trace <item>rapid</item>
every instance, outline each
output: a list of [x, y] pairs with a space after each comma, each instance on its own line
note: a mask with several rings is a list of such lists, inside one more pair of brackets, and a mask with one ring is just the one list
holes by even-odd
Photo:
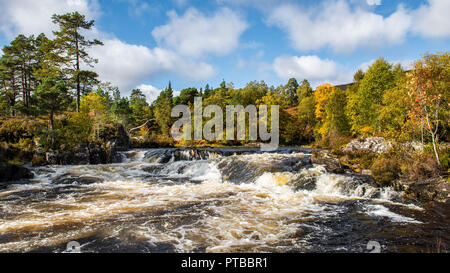
[[256, 149], [230, 148], [189, 148], [134, 150], [122, 152], [122, 162], [108, 165], [46, 166], [32, 168], [36, 177], [28, 183], [16, 183], [0, 191], [0, 252], [65, 252], [68, 241], [80, 242], [82, 252], [368, 252], [367, 243], [374, 240], [380, 243], [382, 252], [430, 252], [438, 239], [448, 241], [449, 227], [439, 222], [415, 201], [388, 187], [381, 187], [368, 177], [353, 173], [339, 174], [328, 173], [324, 166], [311, 164], [311, 150], [304, 148], [282, 148], [272, 153], [263, 153]]

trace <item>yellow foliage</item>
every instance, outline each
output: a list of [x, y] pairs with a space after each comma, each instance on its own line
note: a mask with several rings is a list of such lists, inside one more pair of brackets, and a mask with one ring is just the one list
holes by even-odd
[[80, 107], [81, 113], [88, 115], [94, 122], [93, 126], [96, 133], [98, 137], [100, 129], [106, 123], [107, 115], [107, 110], [106, 99], [95, 92], [91, 91], [90, 93], [83, 97], [80, 103]]
[[374, 131], [374, 128], [370, 126], [366, 126], [360, 129], [360, 133], [365, 136], [372, 135]]
[[318, 87], [314, 93], [316, 104], [315, 114], [317, 119], [322, 120], [326, 117], [326, 112], [325, 107], [329, 98], [334, 91], [335, 91], [335, 87], [328, 83], [327, 83]]

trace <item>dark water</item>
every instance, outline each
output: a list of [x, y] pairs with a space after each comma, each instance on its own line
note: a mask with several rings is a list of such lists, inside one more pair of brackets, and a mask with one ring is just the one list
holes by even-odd
[[327, 173], [323, 166], [309, 164], [310, 149], [283, 149], [274, 153], [261, 153], [256, 149], [160, 149], [136, 150], [123, 153], [123, 162], [119, 164], [78, 166], [47, 166], [33, 169], [37, 177], [30, 183], [13, 185], [0, 192], [0, 252], [64, 252], [69, 241], [81, 243], [81, 252], [368, 252], [367, 243], [374, 240], [380, 244], [382, 252], [425, 252], [446, 251], [449, 240], [449, 225], [437, 216], [423, 209], [415, 202], [390, 188], [379, 188], [367, 178], [353, 174], [338, 175]]

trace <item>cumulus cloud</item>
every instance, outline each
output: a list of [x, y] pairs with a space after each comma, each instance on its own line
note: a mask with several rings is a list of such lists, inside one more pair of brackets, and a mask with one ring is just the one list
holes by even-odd
[[0, 0], [0, 31], [6, 36], [10, 38], [20, 33], [27, 35], [43, 33], [47, 35], [51, 36], [55, 26], [52, 22], [51, 17], [54, 14], [61, 14], [69, 12], [77, 11], [87, 16], [87, 18], [94, 19], [99, 13], [99, 6], [96, 0], [42, 0], [38, 1], [32, 0]]
[[385, 44], [395, 44], [403, 41], [411, 25], [411, 18], [406, 12], [402, 6], [399, 6], [396, 12], [386, 18], [382, 16], [358, 7], [353, 8], [345, 1], [330, 1], [324, 2], [321, 6], [310, 9], [304, 9], [296, 5], [283, 5], [273, 10], [269, 18], [268, 22], [278, 26], [287, 32], [293, 47], [299, 50], [317, 50], [321, 48], [328, 47], [340, 52], [353, 50], [359, 46], [369, 46]]
[[[147, 84], [140, 84], [140, 85], [135, 88], [137, 88], [141, 90], [143, 92], [147, 99], [147, 101], [150, 105], [153, 101], [157, 100], [156, 99], [159, 95], [161, 91], [164, 91], [161, 89], [159, 89], [151, 85]], [[174, 96], [178, 96], [180, 93], [180, 91], [173, 90], [173, 94]]]
[[314, 83], [327, 82], [334, 84], [350, 81], [352, 76], [351, 72], [338, 66], [340, 65], [329, 59], [322, 59], [314, 55], [308, 56], [282, 56], [275, 59], [273, 65], [274, 70], [279, 77], [285, 80], [293, 77], [299, 79], [308, 79]]
[[91, 55], [100, 61], [93, 69], [100, 75], [102, 81], [109, 81], [118, 86], [125, 92], [135, 87], [136, 83], [153, 78], [156, 74], [165, 73], [175, 73], [190, 79], [197, 80], [207, 79], [215, 75], [216, 71], [212, 66], [206, 63], [193, 61], [187, 58], [183, 58], [173, 51], [157, 47], [152, 49], [144, 46], [129, 44], [117, 39], [104, 40], [104, 47], [95, 47], [90, 50]]
[[[100, 61], [94, 68], [84, 67], [86, 69], [92, 69], [98, 73], [101, 81], [108, 81], [119, 87], [124, 94], [129, 95], [131, 89], [135, 88], [140, 83], [150, 80], [156, 75], [168, 73], [181, 76], [191, 80], [202, 80], [210, 78], [216, 74], [216, 70], [209, 64], [191, 58], [183, 57], [172, 49], [159, 47], [149, 48], [145, 46], [132, 44], [119, 40], [112, 35], [101, 31], [96, 27], [86, 33], [88, 39], [98, 38], [104, 42], [104, 46], [96, 46], [89, 49], [90, 55]], [[55, 27], [51, 20], [51, 15], [75, 11], [85, 14], [88, 19], [97, 19], [100, 13], [97, 0], [43, 0], [39, 1], [29, 0], [18, 0], [14, 1], [0, 0], [0, 30], [6, 37], [11, 38], [20, 33], [29, 35], [43, 32], [50, 36]]]
[[142, 84], [136, 87], [136, 88], [140, 89], [143, 92], [147, 99], [147, 102], [150, 104], [157, 98], [162, 90], [159, 89], [151, 85], [146, 84]]
[[221, 9], [211, 16], [207, 16], [200, 12], [194, 8], [189, 8], [184, 15], [180, 16], [174, 11], [167, 13], [170, 19], [168, 24], [154, 28], [152, 32], [153, 36], [160, 46], [170, 48], [183, 55], [190, 56], [199, 57], [206, 53], [213, 53], [219, 55], [223, 55], [229, 53], [239, 45], [239, 41], [240, 35], [244, 32], [247, 27], [247, 23], [238, 14], [227, 8]]
[[[357, 5], [352, 7], [347, 0], [328, 0], [315, 7], [306, 8], [293, 4], [283, 4], [273, 9], [269, 14], [267, 22], [271, 25], [275, 25], [286, 31], [293, 47], [298, 50], [319, 50], [323, 48], [330, 48], [337, 52], [349, 52], [361, 46], [376, 46], [398, 44], [404, 41], [408, 34], [414, 34], [425, 38], [434, 37], [450, 37], [450, 17], [447, 13], [450, 9], [450, 0], [429, 0], [423, 5], [416, 9], [408, 10], [401, 5], [397, 7], [396, 11], [386, 17]], [[372, 5], [381, 4], [381, 0], [367, 0], [367, 4]]]
[[423, 5], [418, 9], [413, 12], [412, 15], [414, 17], [413, 32], [422, 36], [427, 37], [450, 37], [450, 18], [449, 14], [450, 8], [450, 0], [428, 0], [429, 4]]

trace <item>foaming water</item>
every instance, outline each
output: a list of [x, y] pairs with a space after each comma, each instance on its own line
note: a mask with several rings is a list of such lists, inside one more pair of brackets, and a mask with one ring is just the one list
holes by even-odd
[[59, 252], [64, 251], [66, 242], [77, 240], [82, 243], [82, 251], [94, 252], [282, 252], [357, 251], [364, 251], [366, 241], [377, 239], [391, 246], [391, 251], [398, 251], [398, 246], [412, 242], [399, 242], [395, 235], [376, 238], [381, 230], [388, 228], [394, 233], [406, 228], [421, 230], [420, 236], [431, 237], [436, 235], [424, 230], [425, 220], [416, 218], [421, 216], [422, 209], [412, 204], [400, 193], [388, 188], [380, 188], [370, 181], [364, 181], [352, 174], [336, 175], [327, 173], [324, 167], [311, 164], [305, 151], [290, 150], [269, 154], [243, 150], [202, 150], [153, 149], [129, 151], [123, 154], [123, 163], [104, 165], [70, 166], [50, 166], [33, 169], [37, 177], [28, 184], [11, 186], [0, 192], [0, 252], [50, 251]]

